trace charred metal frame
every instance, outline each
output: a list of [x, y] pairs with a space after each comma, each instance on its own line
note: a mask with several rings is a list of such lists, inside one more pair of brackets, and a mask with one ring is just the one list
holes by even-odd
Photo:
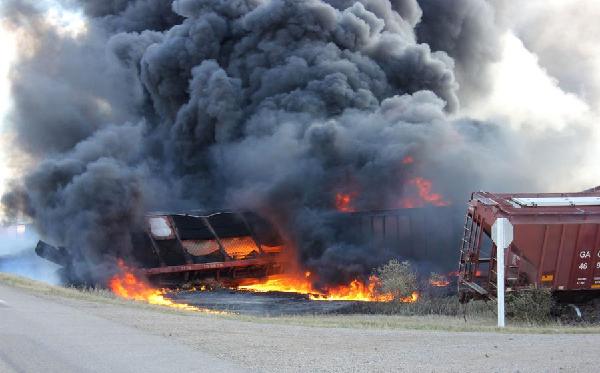
[[[428, 206], [426, 207], [352, 212], [344, 215], [347, 220], [345, 224], [337, 224], [345, 228], [349, 226], [356, 230], [360, 236], [357, 241], [369, 246], [374, 254], [381, 250], [391, 250], [399, 257], [418, 262], [427, 261], [436, 265], [435, 270], [445, 273], [455, 269], [455, 251], [451, 247], [451, 242], [456, 242], [460, 237], [460, 227], [448, 223], [463, 215], [463, 212], [454, 206]], [[435, 229], [436, 235], [431, 235], [431, 229]], [[344, 233], [352, 233], [347, 229]]]
[[[220, 213], [205, 216], [193, 214], [157, 214], [152, 217], [163, 217], [167, 219], [170, 226], [173, 231], [173, 237], [177, 242], [177, 248], [181, 251], [185, 258], [186, 264], [182, 265], [167, 265], [161, 253], [160, 246], [156, 241], [148, 226], [146, 231], [150, 239], [152, 250], [156, 255], [161, 266], [154, 268], [140, 268], [139, 272], [149, 277], [156, 277], [160, 283], [162, 275], [183, 274], [185, 282], [189, 281], [191, 273], [210, 272], [214, 272], [214, 275], [218, 281], [221, 275], [221, 270], [231, 270], [234, 278], [237, 269], [264, 269], [264, 273], [277, 272], [277, 268], [279, 268], [285, 264], [286, 260], [282, 259], [281, 255], [266, 253], [263, 248], [250, 224], [242, 213], [233, 213], [244, 225], [257, 249], [258, 255], [253, 258], [236, 260], [228, 254], [221, 239], [209, 221], [210, 217], [214, 216]], [[175, 222], [172, 217], [174, 215], [196, 218], [203, 224], [217, 244], [224, 261], [204, 263], [194, 263], [190, 254], [185, 248], [182, 243], [181, 234]]]
[[272, 264], [283, 264], [286, 262], [282, 259], [268, 258], [257, 258], [253, 259], [234, 260], [219, 262], [190, 264], [175, 266], [167, 266], [155, 268], [141, 269], [140, 272], [148, 276], [172, 273], [180, 273], [198, 271], [215, 270], [241, 267], [262, 266]]
[[[220, 238], [217, 234], [213, 227], [210, 224], [207, 217], [202, 216], [188, 215], [187, 216], [197, 217], [195, 218], [200, 218], [203, 223], [206, 227], [211, 233], [218, 244], [220, 253], [223, 255], [225, 261], [229, 261], [232, 260], [231, 256], [227, 253], [223, 244]], [[235, 214], [238, 215], [240, 214]], [[243, 215], [242, 218], [243, 220]]]

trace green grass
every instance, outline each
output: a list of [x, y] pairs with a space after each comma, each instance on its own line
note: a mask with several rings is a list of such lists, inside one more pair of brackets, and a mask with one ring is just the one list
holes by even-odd
[[578, 326], [555, 323], [540, 325], [519, 322], [515, 323], [508, 322], [505, 329], [497, 329], [495, 319], [484, 318], [464, 319], [458, 317], [434, 315], [418, 316], [372, 315], [330, 315], [261, 317], [238, 315], [234, 319], [259, 323], [266, 323], [287, 324], [314, 327], [363, 329], [410, 330], [468, 332], [490, 332], [532, 334], [555, 334], [559, 333], [580, 334], [595, 334], [600, 333], [600, 327], [585, 325]]
[[367, 302], [363, 302], [353, 303], [346, 307], [341, 309], [339, 313], [348, 314], [369, 314], [390, 315], [417, 316], [434, 315], [459, 317], [463, 319], [468, 318], [496, 318], [495, 314], [496, 306], [495, 302], [473, 302], [466, 304], [461, 304], [456, 296], [421, 296], [418, 301], [413, 303], [391, 302], [387, 303]]
[[0, 272], [0, 283], [1, 283], [42, 295], [52, 295], [75, 299], [88, 300], [118, 300], [111, 292], [105, 289], [95, 288], [82, 289], [66, 287], [54, 286], [41, 282], [14, 275], [3, 273]]
[[[180, 310], [117, 298], [107, 289], [83, 289], [54, 286], [12, 275], [0, 273], [0, 283], [24, 290], [33, 294], [50, 297], [58, 297], [80, 301], [139, 308], [154, 312], [171, 313], [192, 317], [215, 317], [237, 321], [270, 324], [281, 324], [314, 327], [367, 329], [452, 331], [463, 332], [540, 333], [600, 333], [600, 326], [587, 324], [575, 325], [566, 325], [554, 320], [541, 324], [519, 321], [507, 321], [508, 328], [502, 329], [496, 328], [494, 305], [481, 302], [469, 304], [465, 307], [451, 298], [439, 300], [425, 299], [413, 304], [361, 304], [352, 306], [352, 312], [362, 312], [355, 314], [308, 315], [288, 316], [253, 316], [233, 314], [216, 315]], [[441, 313], [446, 306], [446, 314]]]

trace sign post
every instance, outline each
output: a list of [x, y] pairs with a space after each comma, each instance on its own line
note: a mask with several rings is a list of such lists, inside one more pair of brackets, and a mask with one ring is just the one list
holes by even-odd
[[492, 239], [496, 245], [497, 249], [496, 255], [497, 261], [496, 269], [497, 277], [497, 304], [498, 310], [497, 314], [498, 320], [498, 327], [501, 328], [505, 327], [505, 251], [513, 241], [513, 226], [507, 218], [497, 218], [495, 222], [492, 226]]

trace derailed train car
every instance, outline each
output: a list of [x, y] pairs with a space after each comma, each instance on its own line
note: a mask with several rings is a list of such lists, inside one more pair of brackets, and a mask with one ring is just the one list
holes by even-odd
[[[173, 286], [208, 278], [231, 283], [248, 277], [261, 277], [283, 272], [290, 263], [295, 260], [295, 254], [287, 250], [279, 233], [267, 220], [252, 212], [219, 212], [207, 214], [190, 212], [186, 213], [154, 213], [146, 216], [144, 233], [133, 236], [134, 249], [132, 254], [140, 272], [146, 275], [152, 282], [165, 286]], [[460, 213], [454, 207], [428, 207], [417, 208], [345, 213], [332, 213], [324, 223], [332, 234], [331, 241], [360, 246], [373, 258], [373, 263], [391, 258], [402, 258], [424, 266], [429, 270], [445, 273], [455, 268], [454, 244], [460, 236], [460, 224], [451, 224], [460, 221]], [[65, 279], [69, 282], [75, 282], [75, 277], [71, 274], [78, 254], [74, 249], [56, 248], [40, 241], [36, 249], [38, 255], [62, 266]]]
[[513, 226], [513, 241], [505, 252], [505, 287], [507, 292], [519, 291], [534, 288], [549, 288], [560, 299], [584, 299], [600, 296], [600, 190], [590, 190], [582, 193], [512, 194], [502, 194], [482, 192], [473, 193], [468, 208], [460, 250], [458, 291], [461, 300], [494, 298], [496, 294], [496, 278], [497, 262], [496, 247], [491, 238], [491, 227], [498, 217], [507, 218]]
[[[179, 284], [210, 277], [218, 279], [222, 277], [233, 280], [238, 278], [262, 276], [281, 272], [287, 259], [282, 240], [276, 230], [264, 219], [258, 215], [250, 212], [219, 212], [206, 214], [190, 212], [186, 213], [153, 213], [145, 216], [145, 231], [133, 235], [132, 240], [134, 248], [132, 253], [138, 272], [144, 274], [154, 283], [166, 286]], [[73, 273], [79, 255], [75, 248], [54, 247], [40, 241], [36, 248], [36, 254], [62, 266], [65, 282], [78, 282], [78, 278]]]
[[372, 258], [379, 258], [380, 262], [392, 258], [410, 261], [422, 273], [436, 272], [442, 274], [456, 271], [456, 244], [460, 239], [462, 231], [461, 224], [464, 214], [462, 206], [428, 206], [416, 208], [408, 208], [355, 212], [337, 215], [334, 219], [338, 241], [365, 246]]

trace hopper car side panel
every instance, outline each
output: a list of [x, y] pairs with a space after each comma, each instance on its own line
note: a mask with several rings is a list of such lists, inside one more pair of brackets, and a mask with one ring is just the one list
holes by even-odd
[[514, 239], [508, 251], [508, 260], [513, 266], [518, 264], [526, 275], [529, 283], [558, 290], [572, 289], [570, 290], [593, 289], [593, 285], [600, 284], [596, 270], [600, 270], [599, 243], [600, 224], [544, 224], [542, 225], [519, 225], [515, 227]]
[[[484, 258], [480, 249], [481, 242], [474, 242], [470, 230], [480, 231], [489, 238], [491, 226], [498, 217], [507, 217], [514, 227], [514, 238], [506, 253], [505, 261], [506, 287], [507, 291], [521, 290], [533, 287], [545, 287], [559, 293], [588, 292], [596, 290], [600, 297], [600, 204], [594, 204], [596, 199], [600, 197], [600, 191], [563, 194], [510, 194], [474, 193], [469, 204], [459, 263], [459, 293], [462, 299], [495, 297], [496, 260], [494, 247], [490, 258]], [[556, 203], [550, 206], [522, 205], [514, 203], [522, 197], [527, 200]], [[565, 203], [556, 202], [557, 197], [567, 199]], [[582, 202], [592, 198], [592, 202], [589, 206]], [[580, 204], [568, 203], [570, 199]], [[467, 223], [473, 220], [472, 227]]]

